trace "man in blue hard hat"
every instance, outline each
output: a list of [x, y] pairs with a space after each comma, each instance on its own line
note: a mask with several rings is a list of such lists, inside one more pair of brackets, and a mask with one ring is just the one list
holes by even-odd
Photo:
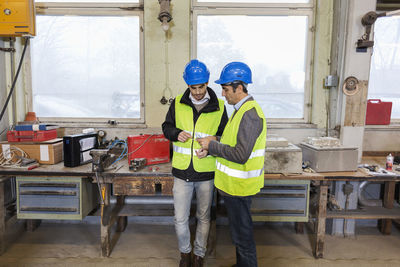
[[248, 94], [247, 87], [252, 81], [252, 74], [250, 68], [243, 62], [231, 62], [223, 68], [219, 80], [214, 81], [222, 86], [222, 94], [229, 104], [233, 105], [235, 110], [229, 120], [219, 141], [214, 137], [206, 137], [197, 139], [203, 149], [208, 150], [209, 154], [217, 157], [215, 177], [215, 185], [223, 197], [228, 216], [232, 240], [236, 247], [236, 267], [257, 267], [256, 247], [253, 235], [253, 227], [250, 209], [252, 196], [259, 192], [264, 186], [264, 159], [266, 140], [266, 120], [261, 108], [257, 102]]
[[[214, 177], [216, 165], [216, 159], [212, 156], [207, 156], [207, 151], [202, 149], [196, 138], [211, 136], [221, 136], [228, 119], [223, 100], [218, 99], [214, 91], [208, 85], [210, 73], [205, 64], [195, 59], [186, 64], [183, 77], [188, 87], [184, 93], [177, 96], [171, 104], [164, 123], [162, 125], [163, 132], [166, 138], [173, 142], [172, 173], [174, 177], [173, 195], [174, 199], [175, 221], [175, 226], [181, 258], [179, 266], [203, 266], [203, 260], [205, 255], [210, 223], [210, 211], [214, 188]], [[190, 242], [189, 218], [192, 196], [195, 190], [197, 207], [196, 212], [197, 226], [193, 252], [194, 256], [192, 261], [191, 256], [192, 246]]]

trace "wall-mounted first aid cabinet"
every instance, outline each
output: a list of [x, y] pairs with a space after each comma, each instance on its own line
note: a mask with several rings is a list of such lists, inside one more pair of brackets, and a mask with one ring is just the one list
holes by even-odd
[[10, 1], [6, 0], [7, 1], [0, 1], [0, 36], [3, 37], [33, 36], [35, 35], [35, 15], [34, 0], [14, 0]]

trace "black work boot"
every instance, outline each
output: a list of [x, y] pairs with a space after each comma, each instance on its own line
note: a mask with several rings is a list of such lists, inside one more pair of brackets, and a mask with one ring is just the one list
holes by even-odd
[[197, 256], [198, 255], [194, 255], [194, 259], [192, 267], [203, 267], [203, 257]]
[[179, 265], [179, 267], [191, 267], [191, 253], [181, 253], [181, 259]]

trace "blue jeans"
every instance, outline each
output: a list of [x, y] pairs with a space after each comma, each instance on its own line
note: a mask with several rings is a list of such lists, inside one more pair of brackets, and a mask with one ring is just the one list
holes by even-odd
[[251, 196], [241, 197], [232, 197], [223, 195], [228, 217], [231, 235], [233, 242], [236, 247], [236, 251], [237, 267], [257, 267], [256, 247], [253, 234], [253, 225], [250, 211], [251, 201]]
[[212, 201], [214, 186], [214, 182], [213, 180], [198, 182], [187, 182], [178, 178], [174, 178], [173, 194], [174, 200], [175, 220], [175, 228], [178, 240], [179, 250], [183, 253], [190, 253], [192, 249], [190, 241], [189, 218], [193, 191], [196, 190], [196, 201], [197, 205], [196, 210], [197, 226], [194, 244], [194, 254], [201, 257], [205, 256], [210, 224], [210, 210]]

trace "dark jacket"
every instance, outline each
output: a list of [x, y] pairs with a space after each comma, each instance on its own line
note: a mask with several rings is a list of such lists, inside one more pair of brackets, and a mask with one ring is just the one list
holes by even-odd
[[[193, 119], [195, 124], [201, 113], [207, 113], [217, 111], [219, 110], [219, 106], [218, 99], [215, 93], [212, 89], [208, 87], [207, 89], [210, 96], [210, 100], [206, 106], [198, 112], [197, 111], [189, 97], [190, 89], [188, 88], [183, 95], [181, 99], [180, 103], [188, 105], [192, 108], [193, 112]], [[172, 174], [176, 177], [184, 180], [190, 182], [203, 181], [210, 180], [214, 178], [214, 172], [196, 172], [193, 167], [193, 163], [192, 160], [189, 166], [186, 170], [180, 170], [172, 167]], [[182, 129], [176, 128], [175, 113], [175, 98], [169, 109], [165, 121], [162, 125], [162, 129], [164, 134], [167, 139], [173, 142], [178, 141], [178, 136]], [[226, 125], [228, 121], [228, 118], [225, 106], [224, 107], [224, 111], [220, 123], [218, 127], [217, 136], [221, 136]]]

